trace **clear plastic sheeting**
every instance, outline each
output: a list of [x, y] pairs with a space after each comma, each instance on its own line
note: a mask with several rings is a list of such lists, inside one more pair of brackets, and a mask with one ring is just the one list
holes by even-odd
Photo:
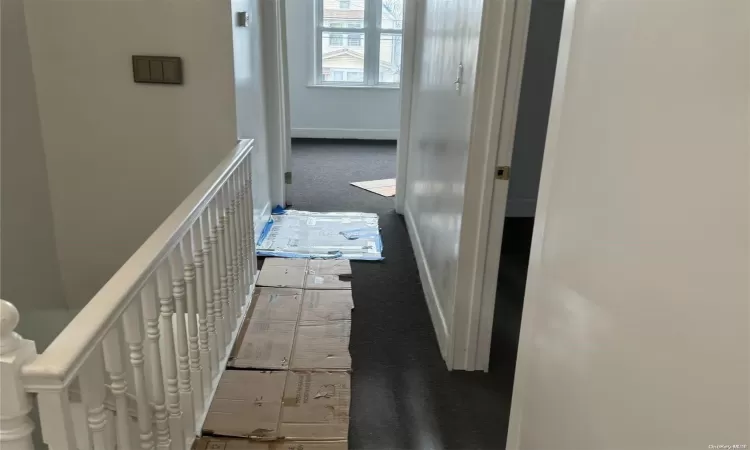
[[354, 260], [382, 260], [382, 246], [377, 213], [337, 212], [324, 213], [290, 210], [276, 208], [265, 227], [257, 244], [257, 255], [262, 256], [297, 258], [338, 258]]

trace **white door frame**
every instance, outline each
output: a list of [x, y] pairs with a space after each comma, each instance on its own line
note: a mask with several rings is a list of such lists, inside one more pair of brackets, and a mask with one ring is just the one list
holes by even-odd
[[270, 171], [269, 175], [272, 207], [279, 205], [286, 206], [288, 199], [288, 192], [284, 173], [290, 170], [291, 148], [291, 138], [288, 69], [287, 65], [286, 28], [286, 0], [258, 0], [261, 17], [262, 49], [263, 72], [265, 89], [267, 140]]
[[[267, 120], [268, 136], [276, 136], [278, 144], [272, 144], [269, 148], [271, 172], [270, 177], [273, 204], [287, 205], [289, 199], [287, 186], [285, 182], [285, 172], [291, 172], [291, 139], [290, 108], [286, 32], [286, 16], [287, 0], [259, 0], [262, 13], [263, 52], [264, 72], [266, 83], [266, 103], [272, 102], [280, 108], [277, 112], [273, 106], [267, 109], [271, 120]], [[404, 18], [402, 63], [401, 90], [401, 120], [397, 151], [397, 194], [395, 198], [396, 211], [402, 214], [406, 181], [409, 122], [411, 107], [411, 87], [413, 82], [417, 8], [420, 0], [406, 0]]]
[[448, 352], [448, 368], [460, 370], [488, 370], [496, 291], [509, 180], [496, 179], [496, 166], [510, 166], [512, 156], [528, 28], [531, 10], [531, 0], [515, 0], [501, 1], [485, 0], [480, 38], [477, 76], [467, 173], [459, 248], [459, 260], [455, 296], [454, 319], [452, 323], [452, 345]]
[[402, 62], [400, 98], [400, 126], [397, 147], [397, 171], [396, 184], [395, 207], [396, 212], [403, 215], [405, 211], [408, 157], [410, 136], [412, 101], [414, 78], [416, 67], [416, 47], [417, 33], [420, 21], [418, 20], [422, 0], [406, 0], [404, 8]]

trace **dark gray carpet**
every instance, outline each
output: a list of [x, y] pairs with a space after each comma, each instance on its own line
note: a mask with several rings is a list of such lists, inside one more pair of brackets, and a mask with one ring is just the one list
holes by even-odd
[[315, 211], [357, 211], [378, 213], [382, 230], [385, 262], [352, 262], [354, 308], [350, 350], [353, 360], [351, 417], [349, 439], [351, 449], [504, 449], [517, 345], [518, 327], [524, 288], [531, 220], [508, 221], [500, 278], [503, 294], [498, 293], [490, 373], [448, 372], [441, 358], [420, 282], [416, 263], [403, 219], [393, 211], [393, 200], [350, 186], [349, 182], [396, 177], [395, 144], [351, 141], [294, 141], [293, 162], [292, 208]]

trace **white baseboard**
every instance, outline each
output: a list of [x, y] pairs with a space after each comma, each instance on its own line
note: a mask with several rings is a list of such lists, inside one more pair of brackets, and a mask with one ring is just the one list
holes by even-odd
[[328, 139], [352, 139], [375, 140], [397, 140], [400, 134], [398, 129], [348, 129], [326, 128], [291, 128], [291, 138], [305, 138]]
[[408, 233], [413, 247], [426, 300], [434, 328], [435, 328], [441, 354], [449, 367], [450, 369], [448, 350], [451, 338], [445, 318], [426, 259], [424, 250], [411, 212], [407, 203], [404, 209]]
[[536, 208], [536, 198], [508, 198], [506, 209], [506, 217], [534, 217]]
[[267, 202], [264, 206], [261, 213], [258, 218], [257, 222], [254, 225], [255, 241], [257, 242], [260, 236], [270, 217], [271, 213], [271, 203]]

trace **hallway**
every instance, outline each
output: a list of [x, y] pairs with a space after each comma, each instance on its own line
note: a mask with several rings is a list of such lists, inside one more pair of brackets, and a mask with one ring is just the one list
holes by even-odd
[[525, 279], [531, 221], [509, 223], [500, 276], [503, 294], [498, 296], [490, 373], [448, 372], [440, 355], [419, 279], [418, 271], [404, 221], [393, 209], [393, 200], [350, 186], [349, 182], [394, 177], [396, 172], [396, 149], [393, 143], [310, 141], [293, 142], [293, 164], [292, 209], [317, 211], [357, 211], [379, 213], [385, 260], [377, 263], [352, 261], [354, 308], [350, 349], [353, 362], [351, 415], [349, 442], [352, 449], [476, 448], [481, 449], [504, 448], [512, 387], [518, 331]]

